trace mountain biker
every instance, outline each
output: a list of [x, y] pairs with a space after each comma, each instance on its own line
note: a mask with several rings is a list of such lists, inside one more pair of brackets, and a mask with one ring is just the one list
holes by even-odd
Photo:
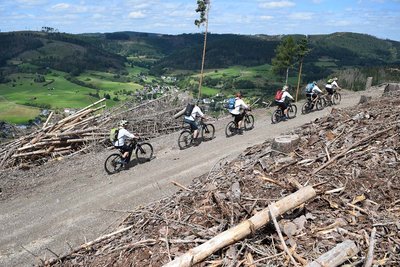
[[287, 90], [290, 88], [286, 85], [284, 87], [283, 85], [282, 91], [283, 93], [280, 99], [281, 100], [275, 100], [276, 104], [280, 107], [284, 115], [283, 120], [287, 120], [288, 118], [288, 104], [287, 104], [289, 100], [287, 100], [287, 98], [293, 101], [294, 99]]
[[199, 101], [194, 101], [194, 106], [190, 116], [184, 116], [184, 123], [186, 123], [190, 125], [191, 130], [193, 133], [193, 143], [194, 145], [198, 145], [199, 143], [199, 138], [198, 140], [199, 133], [197, 120], [200, 118], [203, 119], [206, 117], [199, 106], [198, 107]]
[[333, 77], [335, 78], [332, 78], [328, 80], [326, 86], [325, 84], [325, 88], [329, 95], [332, 100], [332, 97], [334, 93], [336, 88], [342, 89], [341, 88], [337, 83], [338, 78], [337, 77]]
[[310, 93], [306, 93], [307, 99], [311, 101], [311, 108], [312, 108], [314, 103], [313, 102], [319, 94], [323, 94], [322, 93], [321, 89], [317, 86], [317, 82], [315, 81], [313, 81], [313, 86]]
[[235, 95], [235, 108], [229, 111], [234, 117], [235, 124], [236, 124], [238, 128], [238, 134], [242, 135], [243, 133], [244, 123], [243, 119], [244, 119], [245, 112], [246, 110], [250, 110], [250, 108], [242, 99], [242, 94], [239, 92], [238, 91]]
[[126, 142], [127, 139], [138, 139], [139, 137], [131, 133], [127, 130], [124, 128], [128, 125], [128, 121], [124, 120], [121, 120], [118, 124], [118, 132], [117, 141], [114, 142], [114, 147], [121, 150], [123, 152], [122, 159], [123, 157], [122, 164], [125, 165], [130, 162], [128, 157], [131, 149], [129, 145]]

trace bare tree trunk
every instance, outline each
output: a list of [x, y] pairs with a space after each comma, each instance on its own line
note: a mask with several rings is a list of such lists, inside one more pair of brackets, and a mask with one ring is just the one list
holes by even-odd
[[289, 67], [287, 67], [286, 72], [286, 76], [285, 85], [289, 84], [288, 83], [288, 79]]
[[202, 98], [201, 97], [201, 90], [203, 78], [204, 72], [205, 52], [206, 53], [207, 36], [208, 28], [208, 19], [209, 9], [209, 5], [207, 5], [206, 22], [206, 27], [204, 35], [204, 42], [202, 58], [201, 68], [201, 72], [199, 84], [198, 93], [198, 99]]
[[298, 78], [298, 82], [296, 92], [295, 102], [296, 101], [297, 103], [298, 99], [298, 94], [300, 86], [301, 78], [302, 68], [303, 62], [303, 58], [300, 63], [299, 70]]

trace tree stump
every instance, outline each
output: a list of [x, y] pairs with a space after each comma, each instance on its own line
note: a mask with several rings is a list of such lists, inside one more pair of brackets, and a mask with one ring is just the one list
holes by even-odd
[[300, 139], [299, 135], [283, 135], [275, 138], [274, 139], [271, 145], [272, 150], [273, 148], [272, 155], [274, 156], [280, 154], [279, 152], [284, 153], [282, 154], [287, 154], [294, 150], [296, 148], [300, 141]]
[[360, 100], [358, 104], [363, 104], [368, 102], [373, 98], [370, 96], [361, 95]]
[[400, 94], [400, 85], [397, 83], [391, 83], [387, 84], [384, 90], [383, 96], [399, 96]]
[[373, 77], [368, 77], [366, 83], [365, 90], [369, 89], [372, 85], [372, 81]]

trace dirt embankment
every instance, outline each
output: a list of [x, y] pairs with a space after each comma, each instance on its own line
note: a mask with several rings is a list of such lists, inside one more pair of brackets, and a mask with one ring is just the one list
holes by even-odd
[[[124, 221], [127, 215], [124, 211], [130, 211], [141, 205], [172, 195], [178, 189], [170, 183], [175, 181], [185, 186], [189, 185], [194, 178], [206, 173], [213, 173], [214, 169], [236, 157], [247, 147], [262, 143], [267, 139], [294, 129], [319, 117], [331, 113], [331, 107], [322, 111], [300, 116], [294, 119], [271, 126], [270, 118], [263, 109], [255, 111], [256, 127], [242, 136], [235, 136], [229, 139], [225, 138], [223, 131], [228, 119], [215, 122], [217, 137], [213, 140], [187, 150], [181, 151], [176, 148], [177, 133], [152, 140], [156, 153], [154, 161], [133, 167], [129, 170], [112, 176], [105, 175], [102, 164], [110, 151], [94, 151], [88, 155], [76, 157], [64, 161], [50, 163], [35, 170], [17, 171], [10, 173], [3, 173], [1, 177], [3, 192], [7, 197], [1, 201], [2, 213], [0, 221], [2, 235], [0, 239], [0, 266], [28, 266], [40, 260], [68, 253], [70, 249], [115, 229]], [[383, 93], [376, 88], [375, 91], [359, 93], [345, 92], [340, 108], [355, 106], [358, 102], [361, 94], [378, 95]]]

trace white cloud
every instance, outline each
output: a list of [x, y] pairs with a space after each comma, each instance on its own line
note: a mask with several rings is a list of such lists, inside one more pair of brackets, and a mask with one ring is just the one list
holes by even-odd
[[141, 18], [145, 18], [146, 17], [144, 13], [141, 11], [133, 11], [128, 14], [128, 18], [135, 19]]
[[273, 19], [273, 16], [265, 15], [259, 17], [261, 18], [259, 19], [264, 20], [269, 20]]
[[62, 11], [66, 10], [70, 8], [70, 5], [67, 3], [58, 3], [60, 4], [53, 5], [51, 8], [52, 10], [57, 11]]
[[260, 3], [260, 7], [265, 8], [271, 9], [274, 8], [280, 8], [291, 7], [297, 5], [293, 2], [289, 1], [268, 1], [266, 2]]
[[315, 13], [309, 12], [295, 12], [297, 13], [292, 13], [287, 16], [291, 19], [296, 20], [311, 20], [313, 18], [314, 14]]

